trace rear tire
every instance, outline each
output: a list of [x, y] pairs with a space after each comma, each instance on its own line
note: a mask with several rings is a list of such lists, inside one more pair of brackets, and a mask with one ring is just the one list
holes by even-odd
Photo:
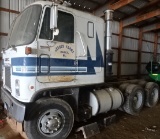
[[152, 107], [156, 105], [159, 99], [159, 88], [158, 84], [157, 84], [153, 82], [148, 82], [145, 87], [145, 91], [146, 95], [145, 105], [148, 107]]
[[127, 87], [129, 84], [130, 83], [124, 83], [120, 85], [119, 88], [122, 93], [125, 93], [125, 91]]
[[52, 138], [59, 139], [66, 139], [69, 134], [73, 126], [74, 120], [74, 115], [72, 110], [69, 104], [63, 100], [56, 98], [51, 98], [53, 99], [38, 100], [29, 113], [24, 123], [24, 129], [29, 139], [54, 139]]
[[147, 81], [143, 80], [141, 80], [138, 82], [138, 86], [139, 85], [143, 88], [145, 88]]
[[125, 92], [126, 96], [124, 105], [122, 107], [125, 112], [132, 115], [136, 115], [140, 112], [143, 107], [144, 103], [144, 92], [143, 88], [137, 85], [131, 84], [129, 85], [128, 85]]

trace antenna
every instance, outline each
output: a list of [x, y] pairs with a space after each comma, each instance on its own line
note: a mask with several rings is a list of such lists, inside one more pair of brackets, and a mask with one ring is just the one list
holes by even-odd
[[70, 2], [69, 0], [69, 2], [65, 1], [64, 1], [62, 5], [67, 7], [71, 7], [72, 5]]
[[44, 1], [49, 1], [60, 4], [63, 4], [63, 0], [46, 0]]
[[46, 0], [44, 1], [49, 1], [59, 4], [61, 4], [67, 7], [71, 7], [72, 3], [71, 5], [70, 1], [66, 2], [68, 1], [60, 0]]

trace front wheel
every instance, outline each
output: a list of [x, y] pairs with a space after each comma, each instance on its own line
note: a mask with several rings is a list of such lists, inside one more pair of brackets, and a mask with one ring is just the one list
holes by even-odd
[[24, 128], [27, 135], [29, 139], [49, 139], [53, 138], [58, 139], [66, 139], [69, 134], [73, 126], [74, 120], [74, 115], [72, 110], [68, 103], [63, 100], [55, 98], [50, 99], [42, 100], [37, 101], [33, 108], [32, 109], [29, 113], [24, 123]]

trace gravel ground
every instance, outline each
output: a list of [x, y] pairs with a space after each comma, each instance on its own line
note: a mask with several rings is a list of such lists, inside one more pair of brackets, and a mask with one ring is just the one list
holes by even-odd
[[[139, 116], [132, 116], [119, 111], [116, 111], [117, 118], [116, 122], [105, 128], [103, 127], [100, 128], [100, 133], [90, 138], [91, 139], [160, 139], [160, 102], [158, 105], [153, 108], [147, 108], [145, 107]], [[3, 137], [5, 137], [5, 139], [22, 139], [14, 130], [11, 130], [11, 129], [7, 123], [5, 123], [4, 127], [0, 129], [0, 139], [4, 139]], [[68, 138], [69, 139], [83, 139], [83, 136], [81, 132], [80, 133], [76, 133], [75, 134], [74, 129]], [[0, 114], [0, 118], [4, 118], [4, 116], [1, 111]], [[101, 118], [103, 117], [96, 117], [96, 119]]]
[[[105, 128], [102, 128], [100, 134], [98, 134], [90, 138], [91, 139], [160, 139], [160, 102], [158, 105], [153, 108], [144, 108], [140, 114], [138, 115], [140, 116], [132, 116], [119, 111], [116, 112], [117, 117], [117, 121], [109, 126]], [[81, 139], [83, 136], [79, 134], [71, 134], [68, 139]]]

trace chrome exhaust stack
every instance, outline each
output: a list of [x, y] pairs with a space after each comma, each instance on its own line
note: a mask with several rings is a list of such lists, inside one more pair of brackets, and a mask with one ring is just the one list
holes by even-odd
[[113, 55], [113, 51], [111, 47], [112, 47], [112, 31], [113, 15], [113, 10], [106, 10], [105, 13], [106, 26], [106, 30], [105, 33], [106, 31], [105, 38], [105, 46], [106, 46], [105, 50], [106, 48], [105, 53], [105, 57], [106, 55], [105, 60], [105, 80], [108, 80], [111, 75], [113, 74], [112, 71], [112, 67]]

